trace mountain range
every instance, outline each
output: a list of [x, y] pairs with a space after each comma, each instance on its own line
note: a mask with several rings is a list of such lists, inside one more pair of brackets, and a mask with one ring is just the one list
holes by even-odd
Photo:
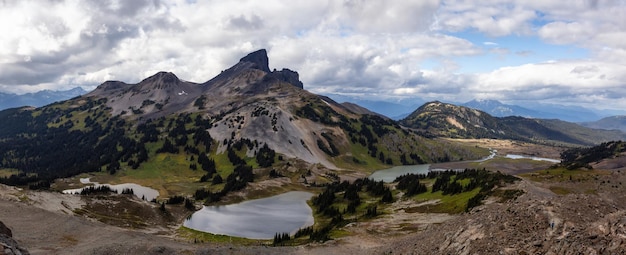
[[537, 104], [531, 107], [524, 107], [516, 105], [505, 104], [495, 100], [477, 100], [475, 99], [460, 105], [484, 111], [494, 116], [498, 117], [517, 116], [529, 118], [546, 119], [559, 119], [564, 121], [573, 122], [594, 121], [601, 118], [599, 114], [585, 108], [574, 106], [553, 105], [545, 104]]
[[[475, 99], [464, 103], [458, 103], [457, 105], [465, 106], [483, 111], [493, 116], [498, 117], [517, 116], [529, 118], [548, 119], [559, 119], [564, 121], [581, 123], [582, 125], [602, 129], [615, 129], [626, 130], [626, 125], [617, 125], [617, 123], [608, 124], [609, 120], [618, 118], [623, 115], [609, 116], [612, 114], [624, 114], [624, 112], [598, 112], [580, 107], [572, 106], [538, 104], [530, 107], [525, 107], [517, 105], [505, 104], [497, 100]], [[369, 110], [370, 112], [379, 114], [395, 120], [399, 120], [406, 117], [417, 108], [426, 102], [418, 98], [405, 99], [400, 101], [380, 101], [336, 94], [326, 94], [327, 97], [337, 102], [343, 102], [357, 105]], [[65, 100], [88, 93], [80, 87], [73, 88], [73, 89], [61, 91], [45, 90], [33, 93], [22, 94], [22, 95], [0, 92], [0, 110], [17, 107], [27, 106], [40, 107], [51, 103]], [[601, 121], [600, 118], [607, 118]], [[603, 123], [607, 123], [606, 127]]]
[[[436, 101], [424, 103], [397, 121], [353, 103], [338, 103], [330, 97], [307, 92], [297, 72], [287, 69], [270, 71], [266, 50], [258, 50], [243, 57], [231, 67], [205, 82], [183, 81], [172, 72], [159, 72], [136, 83], [106, 81], [89, 93], [37, 107], [29, 106], [0, 110], [0, 183], [29, 188], [25, 189], [1, 185], [3, 220], [21, 232], [16, 240], [26, 240], [38, 251], [65, 253], [196, 253], [200, 254], [243, 253], [346, 253], [415, 252], [417, 243], [425, 244], [425, 253], [493, 253], [542, 247], [558, 247], [555, 253], [591, 251], [589, 247], [612, 251], [621, 249], [624, 211], [622, 186], [625, 144], [621, 142], [601, 142], [626, 139], [623, 131], [595, 129], [556, 119], [542, 119], [517, 116], [495, 116], [479, 109]], [[201, 204], [223, 205], [294, 190], [317, 193], [309, 201], [315, 225], [297, 230], [292, 240], [289, 233], [276, 233], [273, 245], [299, 245], [295, 247], [270, 248], [267, 240], [246, 240], [198, 232], [181, 223]], [[458, 140], [466, 138], [510, 139], [515, 141], [485, 141], [503, 147], [518, 147], [526, 153], [550, 149], [550, 155], [561, 155], [561, 166], [547, 162], [521, 162], [511, 171], [512, 160], [497, 158], [492, 163], [471, 161], [489, 155], [488, 147]], [[365, 177], [382, 167], [460, 161], [432, 166], [466, 170], [462, 171], [433, 171], [425, 175], [405, 175], [388, 184]], [[150, 203], [138, 199], [131, 188], [109, 197], [110, 186], [86, 188], [79, 198], [57, 192], [84, 186], [84, 178], [103, 183], [137, 183], [159, 191], [157, 198]], [[5, 252], [27, 254], [11, 238], [12, 232], [0, 221], [0, 234]], [[315, 246], [320, 250], [302, 249], [304, 243], [323, 241], [343, 235], [351, 237]], [[584, 125], [620, 126], [624, 118], [608, 119]], [[374, 239], [392, 242], [384, 246], [371, 246], [363, 251], [359, 246]], [[502, 113], [521, 110], [492, 102], [488, 105]], [[263, 210], [286, 210], [281, 197], [279, 205], [264, 205]], [[59, 249], [49, 246], [62, 239], [71, 241]], [[551, 231], [548, 223], [556, 221], [561, 234]], [[598, 232], [598, 224], [614, 231], [609, 234]], [[563, 171], [561, 167], [575, 169], [586, 167], [592, 171]], [[519, 177], [533, 181], [522, 181], [508, 174], [516, 170]], [[56, 192], [33, 192], [37, 189], [50, 189]], [[481, 164], [482, 170], [467, 168]], [[247, 210], [233, 213], [247, 215]]]
[[442, 138], [493, 138], [572, 146], [590, 145], [605, 141], [625, 139], [624, 132], [592, 129], [569, 122], [518, 117], [495, 117], [485, 112], [467, 107], [438, 102], [430, 102], [421, 106], [407, 117], [397, 122], [355, 104], [347, 103], [340, 104], [328, 97], [314, 94], [305, 90], [297, 72], [287, 69], [270, 71], [266, 50], [258, 50], [240, 59], [236, 64], [205, 82], [199, 83], [181, 80], [172, 72], [159, 72], [133, 85], [120, 81], [106, 81], [87, 94], [37, 108], [33, 107], [12, 108], [0, 112], [0, 146], [0, 168], [19, 169], [23, 174], [3, 182], [18, 183], [49, 182], [57, 178], [71, 176], [85, 172], [107, 171], [112, 174], [125, 169], [142, 169], [164, 154], [183, 155], [186, 160], [169, 167], [173, 170], [199, 166], [208, 173], [201, 180], [207, 181], [217, 177], [234, 181], [226, 190], [241, 186], [238, 181], [251, 181], [248, 175], [235, 170], [243, 166], [265, 168], [281, 165], [287, 169], [293, 164], [314, 165], [331, 170], [373, 170], [401, 164], [416, 164], [478, 158], [484, 155], [473, 147]]
[[617, 116], [612, 116], [603, 118], [597, 121], [591, 122], [587, 122], [579, 123], [583, 126], [589, 127], [591, 128], [611, 130], [620, 130], [624, 132], [626, 132], [626, 115], [619, 115]]
[[[270, 71], [266, 50], [259, 50], [241, 58], [239, 62], [206, 82], [199, 83], [180, 80], [174, 73], [160, 72], [135, 84], [118, 81], [106, 81], [94, 90], [84, 95], [38, 108], [26, 107], [0, 111], [0, 121], [7, 124], [0, 126], [0, 168], [12, 168], [35, 174], [42, 182], [86, 172], [108, 171], [112, 174], [125, 169], [141, 169], [163, 154], [185, 155], [189, 162], [180, 162], [170, 168], [175, 171], [197, 165], [207, 171], [206, 181], [217, 175], [224, 179], [234, 174], [232, 181], [250, 180], [247, 175], [234, 170], [246, 165], [250, 167], [270, 167], [277, 163], [286, 167], [290, 164], [317, 165], [326, 169], [378, 169], [393, 165], [446, 161], [481, 157], [481, 153], [473, 148], [443, 140], [426, 138], [398, 125], [395, 121], [374, 114], [357, 105], [340, 104], [327, 97], [313, 94], [303, 89], [298, 73], [288, 69]], [[16, 177], [11, 183], [32, 183], [33, 174]]]
[[[592, 110], [577, 106], [569, 106], [553, 104], [536, 104], [525, 106], [506, 104], [497, 100], [479, 99], [475, 99], [470, 101], [462, 103], [450, 102], [450, 103], [475, 109], [480, 110], [496, 117], [500, 117], [517, 116], [529, 118], [544, 119], [557, 119], [570, 122], [590, 122], [599, 120], [601, 118], [610, 116], [615, 114], [622, 115], [626, 114], [624, 111], [600, 111]], [[395, 120], [399, 120], [406, 117], [417, 108], [425, 103], [423, 99], [417, 98], [413, 98], [396, 101], [384, 101], [365, 99], [357, 97], [334, 94], [327, 94], [327, 96], [338, 102], [348, 102], [356, 104]]]
[[4, 93], [0, 92], [0, 110], [17, 107], [27, 106], [40, 107], [54, 102], [66, 100], [74, 97], [82, 95], [87, 92], [80, 87], [77, 87], [72, 89], [63, 91], [59, 91], [45, 90], [33, 93], [22, 94], [22, 95], [8, 93]]

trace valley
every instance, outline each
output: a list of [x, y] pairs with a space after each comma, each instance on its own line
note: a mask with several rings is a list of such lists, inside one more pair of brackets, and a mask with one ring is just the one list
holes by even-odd
[[[297, 72], [286, 69], [270, 71], [266, 50], [257, 50], [206, 82], [183, 81], [171, 72], [159, 72], [135, 84], [108, 80], [87, 94], [38, 108], [26, 107], [0, 111], [0, 164], [0, 220], [13, 230], [13, 237], [33, 254], [331, 254], [427, 253], [432, 254], [515, 254], [519, 251], [559, 254], [568, 251], [599, 254], [625, 250], [623, 221], [626, 214], [625, 143], [616, 141], [626, 138], [622, 131], [592, 129], [568, 122], [517, 117], [495, 117], [479, 110], [435, 101], [426, 103], [398, 122], [353, 104], [341, 104], [305, 90]], [[281, 224], [281, 220], [297, 214], [303, 216], [275, 233], [259, 233], [258, 229]], [[294, 212], [261, 214], [281, 209]], [[94, 183], [107, 184], [83, 190]], [[298, 205], [291, 208], [287, 201]]]
[[[626, 233], [620, 221], [626, 214], [626, 194], [622, 185], [626, 182], [626, 164], [623, 155], [594, 164], [594, 170], [550, 170], [548, 166], [541, 170], [519, 174], [520, 181], [503, 186], [502, 190], [519, 190], [523, 192], [507, 200], [499, 199], [495, 196], [488, 198], [484, 204], [466, 213], [457, 214], [424, 212], [412, 209], [437, 204], [436, 200], [426, 202], [398, 197], [379, 217], [348, 224], [333, 234], [330, 241], [296, 246], [271, 247], [271, 240], [253, 240], [207, 234], [181, 229], [182, 220], [190, 213], [180, 205], [166, 205], [170, 218], [158, 215], [158, 205], [123, 195], [100, 197], [88, 197], [38, 191], [22, 190], [2, 185], [0, 218], [13, 230], [15, 238], [33, 254], [59, 254], [93, 252], [97, 254], [120, 253], [137, 253], [152, 254], [161, 252], [179, 254], [193, 253], [198, 254], [228, 253], [247, 254], [265, 253], [286, 254], [326, 254], [331, 251], [343, 254], [377, 254], [390, 252], [403, 254], [419, 251], [437, 254], [446, 253], [499, 252], [514, 254], [520, 250], [557, 253], [574, 250], [585, 252], [603, 250], [607, 252], [623, 250], [625, 245], [619, 235]], [[129, 225], [133, 220], [124, 221], [120, 215], [111, 214], [120, 221], [116, 222], [107, 221], [97, 215], [127, 210], [138, 205], [144, 209], [132, 209], [145, 212], [139, 225]], [[507, 143], [509, 150], [528, 155], [533, 152]], [[503, 161], [516, 166], [517, 159], [495, 158], [494, 161]], [[547, 157], [551, 154], [534, 154]], [[109, 204], [105, 208], [97, 204]], [[495, 142], [476, 140], [472, 142]], [[549, 226], [553, 221], [556, 227]]]

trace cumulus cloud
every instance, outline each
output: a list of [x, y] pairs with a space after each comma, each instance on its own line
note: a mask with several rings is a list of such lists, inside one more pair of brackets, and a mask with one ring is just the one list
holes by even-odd
[[[577, 1], [565, 4], [561, 1], [458, 0], [390, 1], [358, 0], [287, 1], [281, 0], [205, 1], [169, 0], [104, 1], [70, 0], [38, 1], [0, 1], [0, 91], [23, 93], [44, 89], [66, 89], [77, 86], [90, 89], [107, 80], [120, 80], [133, 83], [159, 71], [172, 71], [182, 79], [198, 82], [204, 82], [235, 63], [244, 55], [260, 48], [268, 49], [270, 68], [288, 68], [298, 71], [306, 89], [316, 93], [332, 93], [365, 96], [377, 99], [414, 97], [460, 102], [478, 97], [505, 100], [532, 99], [591, 103], [602, 99], [620, 101], [626, 96], [620, 89], [626, 82], [626, 18], [626, 7], [618, 1], [602, 0]], [[511, 47], [498, 39], [511, 37], [536, 38], [543, 43], [557, 46], [582, 48], [590, 52], [587, 59], [557, 58], [552, 61], [541, 60], [541, 50]], [[493, 61], [503, 61], [499, 68], [481, 73], [461, 73], [467, 65], [481, 65], [480, 57], [491, 56]], [[509, 65], [504, 59], [529, 59], [523, 65]], [[465, 38], [464, 33], [479, 34], [481, 39]]]
[[468, 29], [473, 29], [491, 36], [503, 36], [513, 34], [520, 34], [524, 35], [533, 32], [529, 23], [536, 17], [536, 12], [522, 5], [512, 4], [508, 1], [486, 1], [472, 0], [468, 1], [456, 0], [443, 1], [441, 8], [437, 11], [437, 21], [433, 24], [432, 29], [442, 31], [452, 31], [456, 32]]
[[[556, 61], [551, 62], [533, 64], [511, 67], [504, 67], [488, 73], [478, 75], [476, 82], [471, 88], [472, 93], [507, 101], [533, 101], [556, 102], [571, 104], [576, 103], [584, 103], [590, 105], [605, 104], [597, 99], [613, 99], [626, 97], [626, 92], [622, 91], [626, 77], [626, 66], [622, 65], [599, 62], [583, 61], [560, 62]], [[616, 102], [612, 107], [618, 108], [626, 106], [623, 102]]]

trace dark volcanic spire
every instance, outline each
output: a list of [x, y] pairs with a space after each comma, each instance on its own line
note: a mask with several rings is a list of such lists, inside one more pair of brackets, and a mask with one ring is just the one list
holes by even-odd
[[240, 62], [249, 62], [255, 64], [254, 68], [270, 73], [268, 57], [267, 56], [267, 52], [264, 48], [259, 50], [251, 53], [244, 57], [240, 59]]

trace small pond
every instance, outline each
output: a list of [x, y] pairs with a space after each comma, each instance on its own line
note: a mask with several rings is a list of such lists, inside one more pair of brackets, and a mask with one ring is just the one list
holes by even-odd
[[205, 206], [200, 210], [196, 212], [184, 222], [184, 226], [196, 230], [210, 233], [254, 239], [272, 239], [276, 233], [288, 233], [293, 234], [299, 229], [313, 225], [314, 221], [312, 209], [306, 203], [313, 195], [312, 193], [297, 191], [293, 191], [278, 195], [266, 198], [246, 201], [236, 204], [220, 206]]
[[[93, 184], [89, 186], [97, 187], [102, 186], [107, 186], [114, 190], [116, 190], [118, 194], [122, 192], [122, 190], [127, 189], [132, 189], [135, 196], [139, 198], [143, 198], [145, 200], [150, 201], [158, 197], [159, 193], [157, 190], [136, 184], [132, 183], [127, 183], [114, 185], [106, 184], [100, 184], [96, 182], [91, 182], [89, 178], [81, 178], [80, 182], [84, 184]], [[83, 188], [79, 188], [77, 189], [73, 189], [63, 190], [63, 193], [68, 194], [76, 194], [81, 192]]]

